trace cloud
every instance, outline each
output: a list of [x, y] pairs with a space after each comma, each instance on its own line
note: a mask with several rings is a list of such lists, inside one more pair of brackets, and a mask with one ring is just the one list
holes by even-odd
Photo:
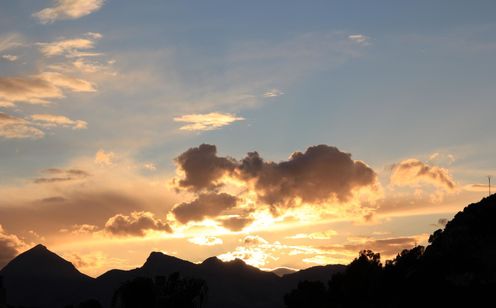
[[150, 171], [156, 171], [157, 169], [156, 165], [154, 163], [148, 162], [143, 164], [143, 168]]
[[90, 234], [99, 230], [100, 229], [98, 226], [89, 224], [74, 224], [68, 229], [64, 228], [59, 230], [60, 232], [65, 233], [69, 232], [69, 233], [73, 235]]
[[265, 244], [268, 244], [268, 241], [261, 237], [256, 235], [249, 235], [245, 237], [242, 240], [243, 245], [248, 246], [257, 246]]
[[10, 261], [22, 250], [26, 248], [26, 244], [20, 239], [16, 236], [12, 234], [8, 234], [3, 228], [0, 224], [0, 270], [4, 266]]
[[177, 122], [190, 123], [181, 127], [180, 126], [180, 130], [193, 131], [205, 131], [217, 129], [221, 127], [226, 126], [236, 121], [244, 120], [244, 118], [228, 113], [221, 113], [213, 112], [215, 113], [201, 114], [191, 114], [179, 116], [173, 119]]
[[142, 211], [136, 211], [128, 215], [118, 214], [108, 219], [108, 220], [105, 224], [105, 231], [110, 234], [120, 236], [142, 236], [146, 235], [146, 232], [151, 230], [158, 231], [172, 232], [171, 227], [166, 223], [155, 217], [153, 213]]
[[250, 225], [254, 220], [253, 218], [247, 217], [233, 216], [235, 217], [231, 217], [219, 220], [222, 226], [230, 230], [235, 232], [243, 230], [246, 226]]
[[74, 169], [69, 169], [67, 170], [55, 168], [49, 168], [51, 169], [46, 169], [41, 172], [50, 175], [49, 177], [42, 177], [34, 179], [33, 182], [36, 184], [54, 183], [59, 182], [65, 182], [84, 179], [90, 176], [90, 174], [84, 170]]
[[325, 231], [308, 233], [301, 233], [286, 237], [286, 238], [291, 239], [306, 239], [325, 240], [330, 239], [337, 235], [337, 232], [333, 230], [329, 230]]
[[416, 159], [407, 159], [393, 166], [390, 179], [392, 184], [400, 186], [404, 186], [406, 185], [413, 186], [424, 183], [430, 184], [448, 191], [451, 191], [455, 189], [456, 185], [452, 177], [447, 169], [435, 166], [428, 165]]
[[172, 209], [172, 212], [178, 221], [184, 224], [190, 221], [201, 221], [208, 217], [216, 217], [226, 210], [233, 208], [236, 206], [238, 200], [237, 198], [226, 193], [205, 193], [199, 195], [196, 199], [190, 202], [184, 202], [177, 205]]
[[47, 114], [33, 114], [30, 118], [35, 121], [36, 121], [45, 127], [57, 127], [55, 126], [71, 127], [74, 129], [87, 129], [87, 122], [80, 120], [72, 120], [67, 117], [59, 115]]
[[104, 0], [55, 0], [52, 7], [45, 8], [33, 14], [33, 16], [39, 20], [43, 24], [53, 23], [57, 20], [62, 20], [77, 19], [90, 14], [99, 10], [103, 6]]
[[16, 33], [11, 33], [4, 35], [0, 36], [0, 52], [1, 52], [24, 45], [24, 41], [20, 35]]
[[15, 62], [18, 58], [18, 56], [9, 54], [5, 54], [1, 56], [1, 58], [11, 62]]
[[64, 98], [64, 90], [75, 92], [95, 92], [96, 90], [93, 84], [85, 80], [76, 78], [56, 72], [45, 72], [37, 75], [26, 76], [0, 77], [0, 103], [7, 105], [12, 105], [17, 102], [21, 102], [35, 104], [48, 104], [50, 99], [57, 99]]
[[65, 54], [69, 54], [70, 55], [76, 52], [80, 49], [90, 49], [94, 48], [94, 41], [87, 39], [80, 38], [76, 39], [61, 40], [55, 42], [47, 43], [38, 43], [40, 50], [42, 54], [48, 57]]
[[370, 38], [362, 34], [353, 34], [355, 35], [350, 35], [349, 34], [348, 39], [356, 43], [363, 44], [365, 45], [368, 44]]
[[447, 218], [439, 218], [437, 222], [438, 223], [432, 224], [433, 226], [442, 228], [446, 227], [446, 226], [449, 221]]
[[11, 139], [21, 139], [25, 138], [38, 139], [43, 137], [44, 135], [43, 131], [42, 131], [37, 128], [32, 126], [29, 122], [24, 119], [5, 114], [0, 112], [0, 137]]
[[350, 199], [355, 189], [376, 184], [376, 173], [363, 162], [351, 160], [351, 155], [340, 151], [335, 147], [325, 145], [311, 146], [304, 152], [294, 152], [288, 160], [280, 162], [265, 162], [257, 152], [251, 152], [244, 158], [237, 170], [239, 177], [247, 181], [253, 181], [255, 189], [260, 200], [268, 204], [290, 205], [297, 198], [303, 202], [312, 203], [319, 203], [327, 201], [332, 198], [336, 198], [340, 201], [346, 201]]
[[202, 246], [210, 246], [219, 245], [223, 244], [223, 243], [222, 239], [212, 236], [197, 236], [199, 237], [195, 237], [188, 239], [188, 241], [194, 244]]
[[236, 163], [233, 159], [226, 157], [217, 157], [217, 150], [215, 145], [202, 144], [198, 147], [189, 149], [185, 152], [178, 156], [175, 160], [178, 167], [185, 175], [184, 179], [178, 181], [178, 187], [189, 189], [193, 191], [200, 191], [205, 189], [210, 190], [220, 186], [217, 182], [223, 175], [234, 170]]
[[347, 253], [357, 253], [357, 252], [365, 249], [369, 249], [379, 253], [384, 257], [388, 258], [392, 258], [404, 249], [410, 249], [417, 245], [426, 243], [428, 238], [428, 234], [421, 234], [421, 235], [402, 237], [395, 237], [378, 239], [374, 238], [357, 236], [348, 238], [348, 243], [341, 245], [337, 245], [321, 246], [317, 248], [323, 251], [341, 251]]
[[108, 166], [112, 165], [115, 158], [115, 153], [101, 149], [100, 150], [99, 149], [95, 155], [95, 157], [94, 162], [98, 165], [104, 166]]
[[284, 94], [285, 93], [275, 88], [268, 90], [262, 95], [267, 98], [273, 97], [277, 97], [280, 96]]

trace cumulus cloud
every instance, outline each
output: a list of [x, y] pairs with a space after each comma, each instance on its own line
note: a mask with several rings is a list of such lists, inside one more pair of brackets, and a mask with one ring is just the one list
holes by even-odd
[[174, 118], [175, 122], [189, 123], [181, 127], [180, 126], [180, 130], [193, 131], [205, 131], [217, 129], [221, 127], [226, 126], [236, 121], [244, 120], [244, 118], [228, 113], [221, 113], [213, 112], [215, 113], [201, 114], [191, 114], [179, 116]]
[[99, 10], [103, 6], [104, 0], [55, 0], [52, 7], [45, 8], [33, 14], [33, 16], [39, 20], [43, 24], [53, 23], [57, 20], [62, 20], [77, 19], [90, 14]]
[[[343, 203], [350, 201], [363, 187], [370, 191], [375, 191], [378, 187], [377, 177], [375, 172], [363, 162], [351, 159], [351, 154], [342, 152], [334, 147], [323, 145], [309, 147], [305, 152], [294, 152], [288, 160], [279, 162], [264, 161], [257, 152], [249, 152], [244, 159], [239, 160], [229, 157], [217, 156], [217, 148], [213, 145], [203, 144], [198, 147], [189, 149], [176, 158], [178, 173], [182, 178], [174, 179], [177, 188], [187, 189], [200, 195], [197, 200], [179, 205], [174, 209], [177, 219], [182, 223], [192, 220], [201, 220], [208, 216], [210, 218], [223, 214], [223, 209], [233, 207], [239, 204], [238, 210], [248, 212], [254, 210], [249, 204], [268, 205], [273, 215], [278, 214], [280, 210], [306, 204], [311, 205], [327, 204], [331, 201]], [[220, 189], [232, 183], [244, 188], [239, 194], [240, 202], [230, 201], [228, 207], [222, 202], [215, 206], [201, 206], [200, 198], [219, 196]], [[250, 215], [242, 215], [234, 211], [230, 217], [220, 217], [217, 221], [224, 227], [233, 231], [239, 231], [254, 221]], [[243, 199], [250, 195], [249, 200]]]
[[284, 94], [285, 93], [280, 90], [275, 88], [268, 90], [262, 95], [267, 98], [280, 96]]
[[452, 177], [447, 169], [435, 166], [431, 166], [416, 159], [407, 159], [393, 166], [390, 179], [392, 184], [401, 186], [408, 185], [413, 186], [424, 183], [430, 184], [448, 191], [451, 191], [455, 189], [456, 185]]
[[205, 193], [199, 195], [196, 199], [190, 202], [184, 202], [177, 205], [171, 210], [177, 220], [183, 224], [192, 221], [200, 221], [209, 217], [216, 217], [226, 210], [230, 209], [236, 206], [238, 200], [237, 198], [226, 193]]
[[52, 183], [61, 182], [65, 182], [87, 178], [90, 174], [84, 170], [74, 169], [66, 169], [51, 168], [49, 169], [42, 170], [42, 173], [49, 175], [45, 177], [40, 177], [33, 180], [33, 182], [37, 184]]
[[94, 162], [99, 165], [104, 166], [108, 166], [113, 164], [115, 157], [115, 153], [101, 149], [100, 150], [99, 149], [95, 155], [95, 157]]
[[43, 137], [44, 135], [43, 131], [33, 126], [27, 120], [9, 115], [0, 112], [0, 137], [11, 139], [20, 139], [25, 138], [38, 139]]
[[105, 225], [105, 231], [110, 234], [120, 236], [145, 236], [147, 231], [159, 231], [172, 232], [172, 230], [168, 223], [164, 222], [155, 216], [153, 213], [144, 211], [136, 211], [128, 215], [118, 214], [108, 219]]
[[288, 160], [280, 162], [265, 162], [257, 152], [251, 152], [243, 159], [238, 169], [238, 174], [242, 179], [254, 181], [254, 186], [258, 195], [259, 199], [269, 204], [290, 204], [297, 198], [309, 203], [318, 203], [326, 201], [332, 198], [336, 198], [340, 201], [347, 201], [352, 195], [354, 189], [366, 186], [372, 186], [376, 184], [376, 173], [363, 162], [351, 160], [351, 155], [340, 151], [335, 147], [325, 145], [311, 146], [304, 152], [294, 152]]
[[223, 244], [223, 242], [220, 238], [212, 236], [197, 236], [199, 237], [195, 237], [188, 239], [188, 241], [194, 244], [202, 246], [210, 246], [219, 245]]
[[376, 184], [376, 173], [363, 162], [352, 160], [350, 154], [339, 151], [337, 148], [325, 145], [321, 145], [309, 147], [304, 153], [300, 152], [293, 153], [288, 161], [276, 162], [265, 162], [257, 152], [250, 152], [241, 162], [229, 157], [220, 157], [216, 155], [216, 146], [203, 144], [199, 147], [187, 150], [176, 159], [179, 167], [185, 174], [185, 178], [179, 181], [179, 186], [197, 191], [203, 189], [213, 189], [222, 184], [217, 181], [227, 174], [232, 175], [248, 184], [252, 184], [260, 200], [268, 204], [290, 204], [297, 198], [309, 203], [319, 203], [334, 197], [341, 201], [346, 201], [351, 197], [354, 189], [366, 186], [372, 186]]
[[12, 234], [8, 234], [3, 228], [0, 224], [0, 270], [4, 266], [18, 254], [22, 249], [26, 248], [26, 244], [20, 239], [16, 236]]
[[236, 166], [236, 161], [228, 157], [221, 157], [217, 156], [217, 150], [215, 145], [202, 144], [198, 147], [189, 149], [175, 159], [176, 162], [180, 171], [184, 172], [184, 179], [178, 181], [179, 188], [187, 188], [193, 191], [200, 191], [206, 189], [214, 189], [220, 185], [217, 181], [225, 174], [233, 171]]
[[96, 90], [93, 84], [85, 80], [55, 72], [45, 72], [37, 75], [26, 76], [0, 77], [0, 105], [13, 105], [17, 102], [22, 102], [34, 104], [48, 104], [50, 99], [59, 99], [64, 97], [64, 90], [75, 92], [95, 92]]
[[67, 117], [59, 115], [47, 114], [33, 114], [30, 118], [35, 121], [36, 121], [45, 127], [55, 127], [57, 126], [70, 127], [74, 129], [87, 129], [87, 122], [80, 120], [73, 120]]

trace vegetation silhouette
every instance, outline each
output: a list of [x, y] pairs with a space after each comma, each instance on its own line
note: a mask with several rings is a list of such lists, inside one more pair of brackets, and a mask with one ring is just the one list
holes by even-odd
[[454, 219], [447, 224], [444, 230], [438, 229], [429, 238], [429, 244], [426, 248], [419, 246], [403, 251], [383, 266], [380, 260], [380, 255], [369, 250], [361, 251], [356, 259], [349, 264], [344, 272], [333, 275], [326, 288], [322, 283], [305, 281], [298, 284], [297, 288], [284, 296], [285, 305], [289, 308], [330, 307], [366, 307], [370, 308], [379, 307], [393, 308], [400, 307], [485, 307], [492, 306], [496, 284], [496, 195], [492, 195], [478, 203], [469, 205], [461, 212], [455, 215]]
[[112, 301], [112, 308], [203, 308], [206, 302], [208, 289], [205, 281], [201, 279], [189, 278], [181, 278], [179, 273], [175, 272], [168, 277], [162, 276], [158, 276], [153, 280], [147, 277], [138, 277], [130, 281], [124, 283], [114, 294]]

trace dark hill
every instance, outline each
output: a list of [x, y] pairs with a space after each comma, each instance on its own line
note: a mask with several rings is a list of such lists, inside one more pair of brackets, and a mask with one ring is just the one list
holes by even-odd
[[94, 279], [83, 274], [76, 269], [74, 265], [55, 254], [42, 245], [38, 245], [19, 255], [5, 266], [0, 272], [0, 276], [4, 276], [4, 284], [8, 292], [8, 302], [12, 305], [20, 305], [40, 307], [56, 307], [61, 306], [79, 299], [76, 294], [83, 290], [87, 290]]

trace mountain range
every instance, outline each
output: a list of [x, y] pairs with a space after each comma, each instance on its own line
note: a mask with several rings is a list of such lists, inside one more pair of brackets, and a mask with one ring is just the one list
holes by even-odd
[[182, 277], [192, 277], [204, 279], [207, 283], [208, 289], [208, 299], [206, 307], [227, 308], [237, 307], [244, 308], [272, 308], [283, 307], [283, 295], [295, 287], [300, 280], [317, 280], [326, 281], [336, 273], [341, 272], [345, 269], [345, 265], [336, 265], [318, 266], [292, 273], [283, 274], [264, 271], [249, 265], [238, 259], [232, 261], [224, 262], [215, 257], [209, 258], [199, 264], [194, 263], [158, 252], [152, 252], [141, 267], [130, 270], [113, 269], [96, 278], [90, 277], [78, 271], [73, 264], [52, 252], [42, 245], [38, 245], [19, 255], [9, 263], [0, 271], [7, 293], [7, 300], [9, 304], [15, 306], [49, 308], [62, 307], [89, 299], [96, 299], [105, 307], [110, 307], [112, 296], [115, 290], [125, 282], [138, 277], [146, 277], [167, 276], [178, 271]]

